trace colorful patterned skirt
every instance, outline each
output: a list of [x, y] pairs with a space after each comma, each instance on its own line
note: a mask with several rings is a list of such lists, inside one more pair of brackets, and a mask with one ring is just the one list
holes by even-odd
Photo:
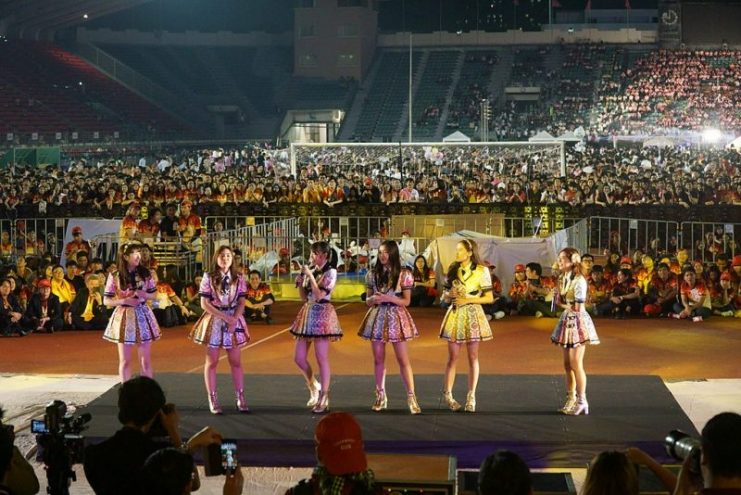
[[381, 304], [370, 307], [365, 316], [362, 322], [358, 335], [366, 340], [395, 343], [410, 340], [420, 336], [410, 314], [406, 307], [392, 304]]
[[159, 327], [153, 312], [147, 304], [142, 304], [134, 307], [122, 306], [117, 306], [114, 310], [111, 316], [104, 332], [103, 338], [111, 342], [130, 345], [158, 340], [161, 336]]
[[299, 311], [290, 329], [290, 333], [294, 335], [297, 339], [320, 339], [325, 338], [333, 341], [341, 339], [343, 334], [339, 322], [335, 309], [331, 303], [324, 303], [306, 302]]
[[[195, 324], [188, 337], [193, 342], [200, 345], [205, 345], [212, 348], [219, 348], [228, 349], [244, 347], [249, 341], [250, 337], [244, 317], [240, 317], [234, 333], [230, 333], [226, 331], [227, 325], [225, 321], [206, 312], [204, 312]], [[224, 310], [225, 313], [233, 316], [234, 310]]]
[[450, 306], [445, 315], [442, 323], [439, 337], [455, 343], [463, 343], [489, 340], [493, 338], [491, 327], [480, 304], [468, 304], [459, 308], [454, 306]]
[[590, 344], [595, 345], [600, 343], [594, 324], [589, 314], [585, 311], [580, 311], [564, 310], [551, 335], [551, 341], [555, 344], [563, 347], [570, 348], [577, 347], [584, 344]]

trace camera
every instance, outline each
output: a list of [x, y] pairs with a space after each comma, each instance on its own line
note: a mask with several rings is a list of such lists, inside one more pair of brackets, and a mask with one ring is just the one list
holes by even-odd
[[237, 446], [236, 441], [225, 440], [220, 444], [211, 444], [206, 448], [204, 456], [204, 472], [206, 476], [214, 476], [234, 473], [238, 466]]
[[683, 461], [688, 458], [691, 458], [690, 467], [690, 471], [695, 474], [701, 474], [700, 464], [701, 450], [701, 443], [699, 439], [695, 438], [680, 430], [672, 430], [667, 435], [664, 442], [666, 453], [679, 461]]
[[37, 460], [42, 461], [46, 467], [48, 483], [48, 493], [55, 495], [68, 495], [69, 480], [75, 480], [75, 472], [70, 468], [73, 464], [82, 462], [84, 457], [85, 438], [81, 434], [92, 416], [88, 413], [77, 416], [68, 413], [67, 404], [59, 400], [55, 400], [48, 404], [45, 410], [44, 420], [33, 420], [31, 427], [36, 436], [38, 448]]

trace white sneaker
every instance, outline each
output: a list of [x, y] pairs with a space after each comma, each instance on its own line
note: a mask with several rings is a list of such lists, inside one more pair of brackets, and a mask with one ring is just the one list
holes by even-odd
[[498, 320], [503, 318], [505, 317], [505, 313], [502, 311], [498, 311], [494, 313], [494, 318]]
[[487, 321], [491, 321], [493, 317], [492, 316], [492, 315], [487, 313], [485, 316], [487, 320]]
[[536, 311], [535, 313], [535, 317], [537, 318], [541, 318], [543, 317], [543, 313], [540, 311]]
[[703, 317], [701, 316], [696, 316], [692, 318], [693, 323], [694, 322], [701, 322], [703, 321]]

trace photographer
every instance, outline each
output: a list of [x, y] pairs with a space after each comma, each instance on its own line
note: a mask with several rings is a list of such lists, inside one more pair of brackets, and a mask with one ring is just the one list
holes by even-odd
[[717, 415], [710, 419], [703, 429], [701, 436], [700, 473], [694, 473], [693, 464], [697, 459], [692, 455], [687, 455], [683, 463], [675, 490], [673, 495], [687, 495], [695, 493], [706, 495], [736, 495], [741, 494], [741, 414], [726, 412]]
[[29, 464], [20, 451], [14, 444], [15, 435], [12, 426], [2, 423], [2, 419], [4, 415], [4, 411], [0, 407], [0, 495], [32, 495], [38, 493], [40, 488], [39, 483], [34, 471], [33, 467]]
[[[179, 416], [173, 404], [166, 404], [165, 395], [158, 383], [149, 377], [137, 377], [124, 382], [119, 390], [118, 406], [119, 410], [118, 419], [124, 426], [111, 437], [96, 445], [86, 447], [84, 467], [86, 478], [97, 495], [142, 493], [142, 468], [148, 456], [158, 450], [171, 446], [182, 447], [189, 451], [221, 441], [220, 435], [210, 427], [206, 427], [189, 439], [188, 443], [182, 443], [178, 428]], [[158, 442], [152, 438], [153, 424], [160, 422], [162, 428], [169, 438], [170, 443]], [[193, 470], [193, 490], [201, 485], [194, 467]]]
[[[192, 455], [188, 452], [181, 449], [171, 448], [167, 448], [156, 451], [148, 457], [144, 465], [144, 495], [186, 495], [193, 491], [193, 484], [192, 467], [194, 463]], [[237, 468], [233, 473], [226, 474], [223, 489], [223, 495], [242, 495], [244, 480], [241, 469]]]

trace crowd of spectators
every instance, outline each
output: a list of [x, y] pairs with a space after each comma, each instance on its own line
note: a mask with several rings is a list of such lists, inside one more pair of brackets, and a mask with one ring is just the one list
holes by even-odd
[[64, 167], [9, 169], [0, 172], [0, 190], [6, 214], [24, 205], [45, 214], [49, 205], [82, 206], [92, 215], [110, 218], [122, 215], [132, 204], [157, 209], [163, 216], [168, 206], [188, 201], [194, 205], [252, 203], [267, 205], [274, 203], [312, 203], [316, 204], [425, 202], [432, 203], [507, 203], [591, 205], [670, 204], [688, 207], [696, 205], [737, 204], [741, 201], [741, 155], [733, 151], [677, 147], [672, 149], [587, 147], [567, 152], [566, 175], [561, 177], [558, 152], [525, 148], [454, 147], [408, 152], [399, 167], [398, 150], [388, 149], [378, 156], [356, 148], [328, 148], [300, 157], [295, 176], [291, 174], [286, 150], [250, 149], [180, 151], [157, 159], [125, 160], [114, 157], [98, 161], [77, 160]]

